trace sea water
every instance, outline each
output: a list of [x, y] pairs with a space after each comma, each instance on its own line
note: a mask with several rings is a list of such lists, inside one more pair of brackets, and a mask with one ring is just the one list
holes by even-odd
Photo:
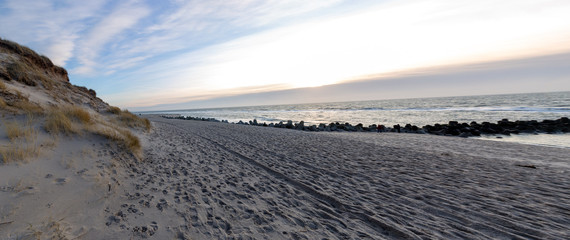
[[[432, 125], [436, 123], [446, 123], [450, 121], [467, 122], [475, 121], [479, 123], [484, 122], [496, 122], [506, 118], [512, 121], [521, 120], [533, 120], [556, 119], [563, 117], [570, 117], [570, 92], [556, 92], [554, 93], [541, 93], [471, 96], [430, 98], [422, 98], [345, 102], [321, 103], [286, 105], [257, 106], [207, 109], [195, 109], [151, 112], [155, 114], [176, 114], [187, 116], [219, 119], [231, 122], [247, 121], [255, 119], [259, 122], [274, 123], [290, 120], [294, 122], [304, 121], [306, 125], [335, 122], [356, 124], [361, 123], [367, 126], [373, 124], [382, 124], [388, 126], [397, 124], [404, 125], [409, 123], [416, 126]], [[524, 143], [547, 145], [570, 148], [570, 134], [546, 134], [536, 135], [522, 134], [518, 136], [502, 136], [501, 141], [512, 141]], [[494, 136], [486, 136], [481, 139], [499, 139]]]

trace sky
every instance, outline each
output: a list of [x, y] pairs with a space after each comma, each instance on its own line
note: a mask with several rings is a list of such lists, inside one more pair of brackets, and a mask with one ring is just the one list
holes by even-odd
[[71, 83], [96, 90], [99, 97], [112, 105], [135, 110], [153, 110], [173, 108], [192, 108], [400, 98], [555, 91], [570, 91], [570, 40], [570, 0], [397, 0], [315, 0], [311, 1], [293, 0], [243, 0], [239, 1], [223, 0], [194, 1], [174, 0], [155, 1], [147, 0], [116, 1], [100, 0], [81, 1], [65, 0], [0, 0], [0, 37], [23, 44], [50, 58], [55, 63], [68, 69]]

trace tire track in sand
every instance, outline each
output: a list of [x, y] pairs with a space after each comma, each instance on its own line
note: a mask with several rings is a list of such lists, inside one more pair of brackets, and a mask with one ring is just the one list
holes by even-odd
[[399, 239], [422, 239], [413, 233], [398, 228], [390, 225], [364, 213], [365, 211], [343, 203], [335, 198], [320, 192], [300, 182], [288, 177], [284, 174], [277, 171], [253, 159], [239, 153], [212, 139], [188, 130], [167, 122], [162, 122], [180, 130], [199, 137], [215, 145], [237, 157], [239, 159], [251, 165], [262, 169], [275, 178], [280, 179], [289, 184], [308, 194], [322, 203], [328, 204], [329, 206], [334, 207], [337, 211], [348, 214], [353, 218], [357, 218], [366, 223], [373, 229], [385, 236], [393, 237]]
[[[456, 226], [465, 228], [469, 225], [473, 225], [478, 229], [484, 230], [490, 233], [495, 233], [499, 235], [505, 235], [512, 239], [516, 239], [522, 237], [530, 239], [540, 239], [540, 234], [532, 229], [523, 227], [509, 222], [508, 220], [496, 215], [492, 216], [503, 224], [494, 226], [485, 223], [486, 219], [476, 211], [472, 211], [467, 209], [460, 209], [466, 213], [464, 214], [480, 220], [478, 221], [470, 221], [464, 217], [455, 215], [452, 210], [454, 206], [444, 203], [445, 199], [439, 199], [438, 204], [446, 207], [442, 208], [434, 209], [432, 203], [425, 204], [421, 201], [404, 196], [398, 196], [417, 205], [423, 205], [422, 208], [415, 209], [416, 212], [419, 211], [446, 219], [459, 224], [463, 224], [465, 226]], [[308, 164], [302, 161], [291, 158], [283, 154], [268, 150], [232, 137], [226, 135], [223, 139], [233, 143], [237, 143], [247, 147], [287, 161], [292, 162], [300, 166], [304, 167], [310, 172], [321, 172], [336, 178], [342, 176], [335, 172]], [[351, 209], [365, 216], [371, 216], [367, 214], [368, 210], [356, 207], [358, 206], [343, 204], [343, 210]], [[330, 196], [323, 194], [300, 182], [299, 183], [321, 195]], [[365, 175], [360, 177], [370, 181], [373, 179]], [[223, 144], [218, 143], [218, 146], [223, 147]], [[252, 158], [236, 153], [250, 159]], [[334, 199], [336, 201], [340, 203], [340, 200]], [[333, 204], [326, 202], [331, 206]], [[416, 235], [415, 238], [421, 238]], [[543, 235], [544, 238], [549, 235]]]

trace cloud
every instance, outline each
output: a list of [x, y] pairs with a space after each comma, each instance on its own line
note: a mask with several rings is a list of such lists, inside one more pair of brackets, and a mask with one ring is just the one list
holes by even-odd
[[[182, 54], [236, 38], [243, 34], [253, 31], [257, 27], [279, 22], [288, 17], [297, 16], [320, 8], [324, 8], [336, 4], [340, 0], [325, 0], [306, 3], [299, 1], [277, 2], [257, 1], [173, 1], [172, 5], [151, 3], [156, 5], [143, 6], [139, 3], [132, 3], [128, 6], [119, 6], [102, 21], [95, 26], [79, 44], [78, 56], [79, 64], [71, 73], [86, 76], [93, 76], [97, 73], [114, 74], [123, 70], [143, 64], [148, 65], [150, 61], [154, 61]], [[181, 71], [176, 69], [165, 69], [161, 79], [167, 78], [171, 73]], [[113, 43], [106, 45], [110, 40], [112, 35], [120, 34], [125, 35], [125, 39], [113, 39]], [[150, 8], [157, 10], [151, 15], [147, 15]], [[124, 21], [127, 16], [130, 21]], [[171, 59], [165, 61], [177, 61]], [[192, 61], [185, 61], [187, 64]]]
[[379, 77], [344, 83], [335, 84], [312, 88], [304, 88], [281, 90], [266, 89], [265, 91], [204, 99], [195, 99], [191, 101], [142, 107], [129, 107], [133, 111], [168, 110], [263, 105], [312, 103], [321, 102], [354, 101], [451, 96], [535, 92], [570, 91], [570, 69], [568, 65], [570, 58], [570, 53], [565, 53], [538, 57], [474, 64], [450, 66], [411, 71], [385, 77]]
[[[117, 43], [121, 41], [119, 36], [121, 33], [137, 24], [140, 19], [145, 17], [152, 11], [146, 6], [141, 4], [136, 1], [129, 1], [118, 6], [108, 15], [103, 18], [100, 22], [93, 27], [84, 40], [80, 42], [78, 61], [82, 65], [73, 72], [83, 74], [91, 74], [95, 68], [99, 64], [98, 61], [104, 47], [111, 43]], [[105, 52], [108, 54], [115, 55], [119, 55], [112, 52]]]
[[75, 1], [62, 2], [15, 0], [7, 0], [2, 3], [3, 7], [0, 10], [0, 34], [5, 37], [31, 47], [41, 53], [50, 57], [55, 64], [64, 65], [74, 56], [75, 44], [85, 26], [84, 21], [93, 18], [95, 14], [102, 6], [104, 1], [96, 0], [83, 2]]
[[[285, 85], [289, 88], [312, 87], [342, 82], [372, 74], [400, 71], [421, 67], [494, 61], [557, 53], [570, 50], [568, 44], [556, 44], [569, 40], [570, 21], [561, 21], [568, 18], [564, 12], [570, 11], [570, 4], [554, 4], [549, 1], [539, 1], [522, 4], [516, 0], [494, 5], [493, 1], [464, 1], [460, 3], [436, 0], [427, 2], [423, 1], [390, 2], [356, 12], [347, 13], [268, 30], [197, 50], [184, 53], [157, 62], [134, 74], [138, 79], [169, 79], [160, 83], [160, 89], [172, 96], [192, 98], [209, 93], [262, 85]], [[147, 87], [140, 87], [137, 95], [154, 96], [158, 94], [149, 80]], [[170, 102], [177, 98], [157, 98], [156, 101]], [[131, 99], [130, 103], [138, 105], [136, 100]], [[246, 89], [244, 94], [253, 92]], [[532, 9], [541, 9], [533, 13]]]
[[129, 1], [117, 2], [105, 0], [79, 1], [43, 1], [5, 0], [0, 9], [0, 32], [2, 36], [29, 46], [69, 69], [73, 83], [96, 89], [101, 97], [111, 96], [112, 104], [120, 105], [148, 103], [155, 101], [173, 102], [222, 94], [251, 93], [266, 85], [282, 88], [314, 87], [361, 78], [367, 75], [406, 70], [419, 67], [491, 61], [512, 58], [519, 58], [566, 51], [570, 48], [567, 43], [570, 38], [570, 4], [566, 1], [545, 0], [527, 1], [510, 0], [450, 1], [445, 0], [363, 1], [330, 0], [314, 1], [291, 0], [205, 1]]
[[150, 32], [177, 29], [183, 32], [190, 32], [228, 28], [228, 26], [244, 28], [248, 28], [272, 24], [279, 20], [292, 16], [296, 16], [305, 13], [322, 8], [329, 7], [339, 3], [341, 0], [329, 0], [311, 1], [293, 0], [289, 1], [271, 0], [229, 1], [215, 0], [213, 1], [182, 1], [176, 6], [176, 10], [159, 16], [159, 23], [152, 25], [146, 29]]
[[301, 15], [336, 5], [342, 0], [298, 1], [263, 1], [259, 0], [245, 1], [175, 1], [170, 5], [161, 4], [152, 7], [160, 8], [160, 12], [153, 18], [152, 24], [140, 30], [140, 37], [134, 39], [125, 45], [125, 50], [130, 54], [142, 54], [154, 56], [181, 50], [190, 51], [217, 44], [259, 31], [272, 26], [284, 24], [294, 19], [301, 19]]
[[[551, 41], [544, 36], [551, 36], [545, 28], [558, 29], [570, 28], [555, 20], [562, 16], [560, 11], [550, 6], [544, 9], [550, 16], [523, 16], [528, 6], [515, 8], [510, 4], [486, 12], [487, 3], [469, 4], [469, 8], [457, 9], [454, 4], [442, 6], [442, 0], [425, 3], [421, 1], [403, 4], [390, 4], [344, 16], [335, 16], [328, 19], [270, 30], [176, 56], [151, 67], [155, 74], [164, 74], [177, 87], [196, 85], [212, 90], [226, 89], [267, 84], [288, 84], [292, 87], [318, 86], [347, 80], [367, 74], [398, 71], [415, 67], [497, 60], [558, 52], [570, 48], [566, 45], [551, 45], [558, 40], [570, 39], [563, 36]], [[493, 19], [477, 19], [480, 12], [491, 14], [507, 14]], [[518, 26], [539, 23], [545, 24], [553, 22], [547, 26], [527, 29]], [[464, 26], [457, 26], [456, 17], [463, 18]], [[570, 5], [565, 7], [570, 10]]]

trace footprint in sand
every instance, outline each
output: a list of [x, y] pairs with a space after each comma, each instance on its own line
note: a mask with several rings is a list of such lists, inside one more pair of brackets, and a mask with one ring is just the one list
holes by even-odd
[[54, 184], [55, 183], [58, 185], [63, 185], [67, 183], [68, 182], [68, 178], [58, 178], [54, 180]]

